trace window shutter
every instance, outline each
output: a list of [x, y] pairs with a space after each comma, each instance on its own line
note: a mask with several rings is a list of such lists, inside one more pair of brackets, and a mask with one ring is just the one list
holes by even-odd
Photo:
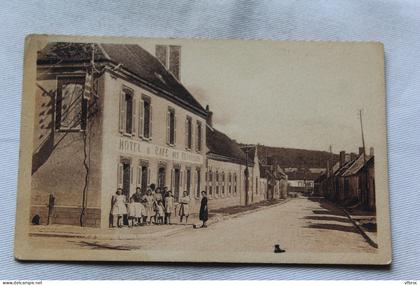
[[166, 123], [167, 127], [166, 136], [167, 144], [170, 144], [170, 112], [168, 109], [166, 116]]
[[176, 137], [177, 125], [177, 117], [175, 111], [174, 112], [174, 145], [176, 145], [176, 141], [177, 141]]
[[193, 151], [194, 147], [194, 132], [195, 134], [194, 129], [194, 125], [192, 119], [191, 120], [191, 148]]
[[149, 138], [152, 138], [152, 134], [153, 126], [152, 128], [153, 116], [153, 108], [151, 102], [150, 103], [150, 107], [149, 116], [150, 114], [149, 123]]
[[201, 173], [197, 168], [195, 178], [195, 189], [197, 197], [201, 196], [200, 195], [199, 182], [198, 184], [200, 177], [199, 177]]
[[171, 169], [171, 190], [174, 191], [174, 185], [175, 187], [174, 178], [174, 169]]
[[125, 94], [123, 90], [120, 95], [119, 115], [119, 131], [122, 133], [124, 133], [125, 125]]
[[147, 184], [149, 184], [150, 186], [151, 182], [151, 171], [149, 166], [147, 169], [148, 173], [147, 174], [147, 181], [148, 179]]
[[141, 172], [142, 168], [140, 164], [138, 167], [137, 165], [137, 171], [138, 169], [137, 174], [137, 186], [141, 187], [141, 184], [142, 180], [141, 182], [142, 177], [141, 176]]
[[196, 134], [197, 136], [195, 146], [197, 152], [200, 151], [199, 145], [200, 141], [199, 133], [200, 133], [199, 129], [200, 127], [200, 123], [197, 121], [196, 125], [197, 129]]
[[132, 136], [136, 136], [137, 132], [137, 110], [138, 106], [137, 105], [137, 101], [135, 97], [133, 95], [132, 110]]
[[185, 133], [184, 131], [185, 135], [185, 148], [186, 148], [190, 147], [188, 145], [188, 118], [186, 118], [185, 121], [185, 131], [184, 129]]
[[123, 184], [123, 164], [121, 163], [118, 164], [117, 175], [117, 179], [118, 183], [117, 184], [117, 188], [122, 188]]
[[180, 170], [180, 188], [182, 191], [183, 187], [182, 189], [183, 183], [183, 172], [184, 171]]
[[201, 125], [201, 136], [200, 147], [200, 151], [201, 151], [205, 150], [206, 144], [206, 139], [205, 141], [206, 135], [206, 129], [207, 129], [205, 124], [203, 125]]
[[144, 129], [144, 101], [142, 100], [140, 100], [139, 105], [139, 133], [139, 137], [143, 137]]
[[132, 170], [134, 170], [132, 166], [130, 166], [130, 183], [133, 184], [133, 177], [134, 175], [133, 176], [134, 171]]

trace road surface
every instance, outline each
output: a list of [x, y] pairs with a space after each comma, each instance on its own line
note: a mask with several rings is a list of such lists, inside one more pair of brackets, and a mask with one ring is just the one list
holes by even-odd
[[358, 252], [371, 253], [377, 250], [368, 244], [344, 214], [332, 204], [322, 199], [295, 198], [286, 203], [215, 223], [204, 229], [194, 229], [190, 227], [171, 235], [153, 239], [123, 240], [83, 240], [54, 237], [31, 237], [32, 242], [36, 245], [48, 244], [49, 247], [72, 248], [117, 249], [123, 250], [176, 249], [182, 249], [186, 248], [191, 251], [199, 251], [205, 248], [210, 248], [215, 251], [223, 251], [234, 252], [238, 251], [257, 252], [273, 252], [274, 244], [278, 244], [288, 252]]

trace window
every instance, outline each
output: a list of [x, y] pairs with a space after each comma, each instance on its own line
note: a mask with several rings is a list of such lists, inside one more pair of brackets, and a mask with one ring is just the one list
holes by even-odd
[[132, 176], [133, 178], [132, 171], [133, 173], [132, 168], [130, 165], [131, 164], [129, 160], [127, 159], [121, 159], [121, 160], [118, 166], [118, 172], [117, 179], [118, 183], [117, 187], [122, 189], [122, 193], [128, 198], [130, 193], [130, 185], [132, 182]]
[[234, 194], [238, 193], [237, 192], [237, 175], [235, 172], [234, 177]]
[[228, 194], [230, 195], [232, 192], [232, 184], [231, 186], [232, 182], [232, 175], [233, 174], [229, 173], [228, 180]]
[[225, 174], [226, 173], [222, 172], [222, 182], [221, 191], [222, 195], [225, 195]]
[[180, 168], [177, 168], [180, 166], [176, 166], [171, 172], [171, 177], [173, 193], [175, 201], [179, 201], [180, 195], [180, 190], [182, 186], [182, 180], [181, 182], [182, 176], [182, 174]]
[[159, 166], [158, 171], [158, 176], [157, 174], [158, 180], [158, 184], [157, 182], [158, 187], [163, 188], [165, 185], [166, 187], [166, 167], [164, 166]]
[[188, 116], [186, 118], [185, 126], [186, 144], [186, 148], [190, 150], [191, 149], [192, 149], [192, 129], [192, 118]]
[[119, 129], [121, 133], [128, 134], [136, 134], [136, 106], [135, 101], [132, 90], [127, 88], [123, 88], [120, 99], [120, 108], [119, 125]]
[[200, 168], [196, 168], [196, 181], [195, 179], [196, 183], [196, 197], [200, 197], [201, 177], [201, 170]]
[[197, 132], [196, 139], [196, 150], [197, 152], [201, 152], [202, 146], [202, 125], [200, 121], [197, 121], [197, 130], [196, 134]]
[[215, 180], [216, 187], [215, 194], [218, 195], [219, 193], [219, 175], [218, 171], [216, 171]]
[[187, 168], [185, 175], [186, 177], [185, 176], [186, 180], [185, 178], [186, 184], [186, 190], [189, 196], [191, 192], [190, 189], [191, 191], [191, 169]]
[[68, 77], [66, 78], [58, 78], [57, 87], [56, 114], [56, 130], [83, 130], [86, 128], [87, 100], [83, 98], [85, 77]]
[[256, 188], [255, 186], [256, 192], [255, 190], [256, 194], [258, 194], [258, 185], [259, 187], [258, 182], [258, 177], [256, 177]]
[[150, 98], [146, 96], [142, 96], [142, 100], [140, 100], [140, 104], [139, 109], [140, 109], [139, 122], [139, 136], [143, 138], [147, 139], [151, 138], [152, 134], [152, 109], [151, 100]]
[[172, 108], [168, 108], [167, 119], [167, 143], [170, 145], [175, 145], [176, 143], [176, 117], [175, 110]]
[[209, 192], [210, 197], [213, 193], [213, 190], [212, 185], [213, 187], [212, 183], [213, 185], [213, 174], [212, 170], [209, 170], [208, 175]]
[[150, 180], [150, 170], [148, 166], [148, 162], [146, 161], [140, 161], [140, 163], [138, 167], [137, 180], [137, 187], [139, 187], [144, 191], [146, 190]]

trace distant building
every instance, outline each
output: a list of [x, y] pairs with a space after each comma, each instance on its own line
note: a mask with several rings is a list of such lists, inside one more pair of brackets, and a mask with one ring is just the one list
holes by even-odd
[[[315, 181], [320, 175], [320, 174], [319, 170], [314, 172], [309, 169], [301, 168], [295, 171], [285, 171], [286, 176], [287, 174], [288, 180], [288, 190], [291, 192], [299, 192], [307, 194], [311, 194], [314, 191]], [[290, 170], [290, 167], [289, 169], [286, 170]], [[322, 170], [325, 171], [325, 169]]]

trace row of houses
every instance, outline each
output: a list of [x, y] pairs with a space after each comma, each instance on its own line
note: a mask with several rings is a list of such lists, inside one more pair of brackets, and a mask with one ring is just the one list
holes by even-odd
[[123, 194], [130, 197], [138, 186], [144, 190], [152, 183], [160, 187], [168, 186], [178, 201], [185, 190], [190, 197], [192, 211], [198, 211], [200, 203], [200, 193], [203, 189], [208, 193], [210, 209], [256, 203], [263, 200], [285, 198], [287, 194], [287, 177], [277, 166], [260, 163], [257, 145], [241, 145], [213, 127], [212, 121], [213, 113], [199, 103], [180, 81], [180, 47], [159, 45], [155, 49], [156, 56], [138, 45], [124, 44], [50, 43], [38, 52], [36, 85], [34, 94], [36, 119], [34, 123], [31, 198], [31, 218], [38, 215], [42, 221], [47, 221], [49, 200], [54, 197], [55, 223], [106, 228], [109, 224], [112, 197], [118, 188], [123, 189]]
[[331, 167], [327, 167], [327, 171], [318, 177], [315, 181], [314, 190], [314, 194], [324, 196], [332, 201], [336, 202], [344, 206], [352, 208], [359, 208], [364, 210], [375, 211], [375, 187], [374, 164], [374, 151], [371, 147], [368, 154], [363, 147], [360, 147], [358, 155], [354, 153], [346, 154], [344, 150], [340, 152], [340, 158], [338, 162]]

